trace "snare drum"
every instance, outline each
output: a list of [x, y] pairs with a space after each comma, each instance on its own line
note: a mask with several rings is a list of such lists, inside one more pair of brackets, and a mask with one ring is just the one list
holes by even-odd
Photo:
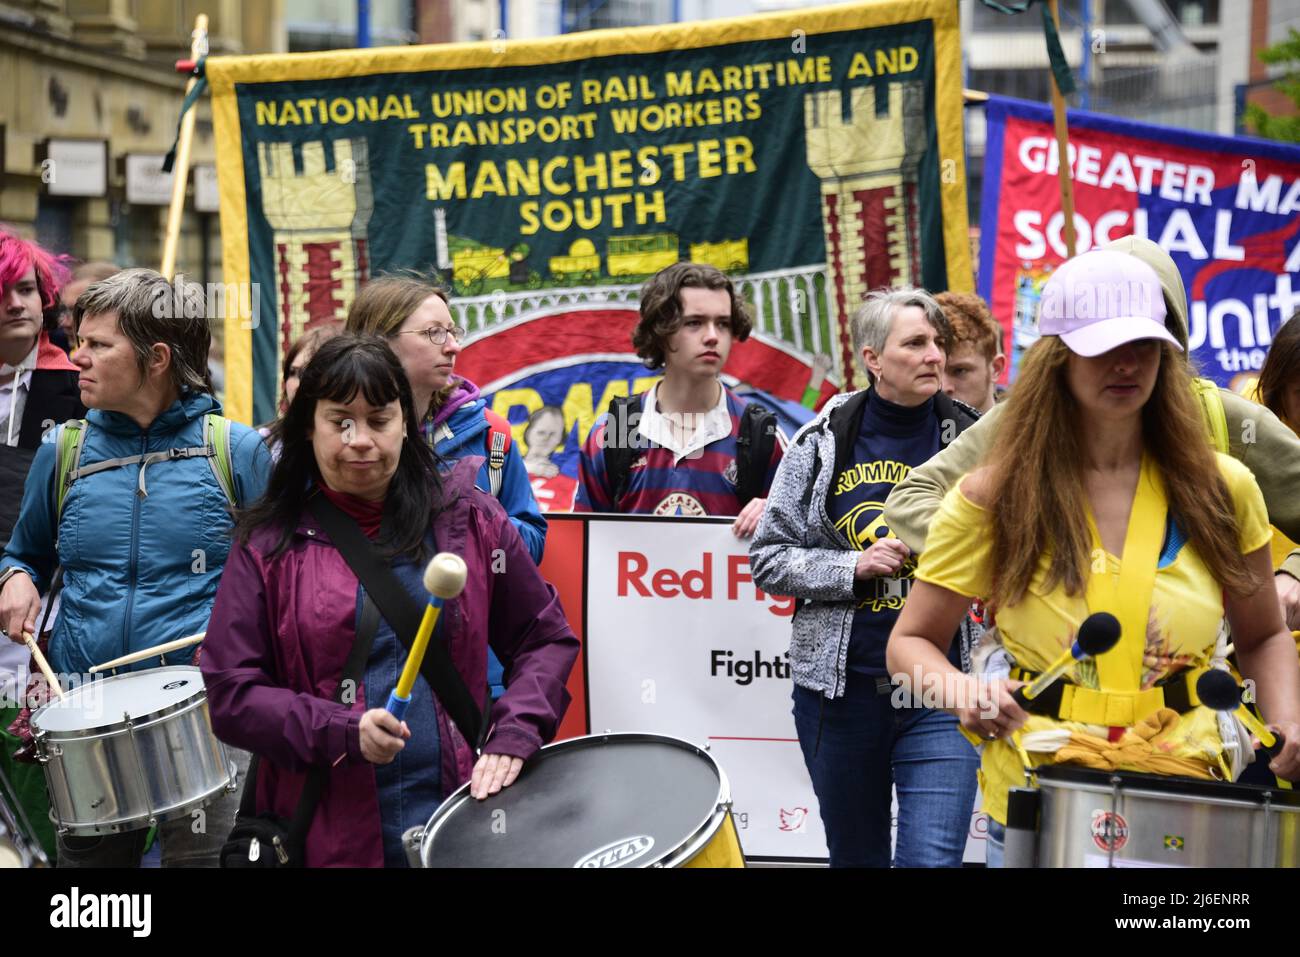
[[462, 786], [437, 810], [424, 829], [408, 836], [408, 855], [414, 865], [430, 868], [461, 867], [612, 868], [621, 867], [745, 867], [743, 856], [731, 814], [731, 798], [726, 774], [706, 751], [679, 739], [655, 734], [613, 733], [571, 739], [545, 747], [526, 763], [516, 783], [482, 802], [469, 797], [469, 784]]
[[1122, 772], [1109, 773], [1066, 766], [1045, 766], [1035, 769], [1041, 796], [1036, 862], [1041, 867], [1296, 867], [1300, 860], [1300, 792], [1185, 778]]
[[30, 720], [38, 755], [44, 767], [52, 805], [60, 834], [91, 835], [131, 831], [188, 815], [235, 788], [236, 769], [211, 727], [203, 681], [198, 667], [172, 666], [115, 676], [79, 687], [35, 712]]

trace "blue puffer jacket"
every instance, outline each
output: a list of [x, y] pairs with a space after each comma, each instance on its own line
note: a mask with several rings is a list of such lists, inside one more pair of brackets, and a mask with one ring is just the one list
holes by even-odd
[[[0, 565], [0, 570], [15, 565], [25, 569], [43, 593], [49, 586], [56, 563], [64, 567], [62, 602], [50, 644], [50, 663], [55, 673], [84, 674], [94, 664], [205, 630], [230, 545], [232, 524], [228, 504], [206, 457], [160, 461], [145, 468], [145, 497], [139, 497], [140, 464], [132, 464], [84, 476], [72, 484], [66, 496], [56, 544], [54, 479], [56, 448], [52, 434], [37, 453], [27, 479], [19, 519]], [[143, 430], [127, 415], [91, 410], [81, 458], [82, 468], [112, 458], [203, 445], [204, 415], [222, 409], [210, 394], [187, 393]], [[235, 423], [229, 433], [237, 503], [245, 507], [263, 495], [271, 461], [266, 445], [254, 429]], [[188, 647], [168, 657], [142, 661], [132, 669], [189, 663], [195, 651]]]
[[[439, 457], [450, 463], [471, 456], [487, 456], [486, 446], [489, 424], [484, 413], [487, 404], [474, 383], [459, 378], [455, 390], [431, 420], [424, 423], [426, 439], [432, 434], [434, 448]], [[534, 561], [540, 563], [543, 556], [547, 525], [534, 496], [527, 472], [516, 445], [512, 442], [502, 470], [502, 487], [496, 497], [519, 532]], [[482, 490], [491, 492], [489, 468], [486, 460], [480, 470], [475, 485]]]

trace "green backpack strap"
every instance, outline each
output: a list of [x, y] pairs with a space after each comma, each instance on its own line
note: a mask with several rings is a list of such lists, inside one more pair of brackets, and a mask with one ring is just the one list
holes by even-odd
[[218, 483], [231, 506], [238, 507], [230, 443], [231, 419], [210, 412], [205, 417], [204, 443], [213, 449], [213, 454], [209, 461]]
[[70, 419], [61, 424], [56, 435], [56, 507], [55, 511], [56, 527], [61, 518], [64, 503], [69, 490], [73, 473], [78, 469], [88, 423], [83, 419]]
[[1225, 410], [1217, 384], [1210, 380], [1196, 377], [1193, 381], [1193, 388], [1201, 409], [1202, 415], [1214, 446], [1220, 453], [1229, 454], [1230, 448]]

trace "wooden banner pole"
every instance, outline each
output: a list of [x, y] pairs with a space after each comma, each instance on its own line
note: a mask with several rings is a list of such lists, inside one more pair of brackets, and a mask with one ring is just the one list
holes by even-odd
[[[1076, 254], [1076, 233], [1074, 219], [1074, 201], [1068, 150], [1068, 129], [1065, 102], [1053, 72], [1052, 77], [1052, 100], [1056, 141], [1058, 146], [1058, 175], [1064, 221], [1063, 226], [1063, 236], [1069, 259]], [[1047, 0], [1049, 10], [1059, 34], [1060, 24], [1058, 0]]]
[[[163, 256], [160, 272], [170, 280], [174, 275], [189, 174], [191, 149], [198, 104], [183, 117], [178, 143], [174, 173], [173, 187], [167, 222]], [[209, 18], [205, 13], [197, 16], [192, 36], [191, 57], [195, 63], [207, 53]], [[186, 88], [186, 95], [190, 92], [198, 81], [197, 77], [191, 76]]]

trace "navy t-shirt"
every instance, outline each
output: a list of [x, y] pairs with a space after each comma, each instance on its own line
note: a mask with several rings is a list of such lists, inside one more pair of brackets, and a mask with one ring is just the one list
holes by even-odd
[[[884, 504], [893, 487], [905, 479], [913, 467], [923, 464], [940, 450], [940, 434], [932, 398], [917, 407], [904, 407], [881, 398], [872, 387], [864, 411], [851, 462], [833, 480], [827, 504], [829, 516], [854, 549], [865, 550], [880, 538], [898, 538], [884, 520]], [[888, 638], [905, 600], [895, 592], [892, 596], [882, 593], [859, 602], [853, 618], [847, 665], [851, 671], [873, 676], [886, 676], [885, 651]], [[911, 581], [916, 565], [916, 555], [908, 559], [895, 578]], [[878, 587], [870, 579], [864, 585], [869, 591]]]

